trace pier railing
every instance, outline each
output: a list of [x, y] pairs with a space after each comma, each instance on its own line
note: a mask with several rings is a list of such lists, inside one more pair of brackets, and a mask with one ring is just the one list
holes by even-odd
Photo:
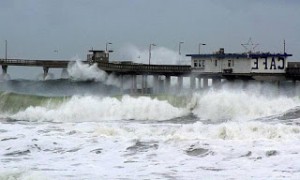
[[115, 63], [97, 62], [99, 68], [105, 71], [113, 72], [118, 73], [124, 74], [128, 73], [135, 74], [148, 74], [146, 73], [155, 74], [189, 74], [191, 71], [191, 66], [189, 65], [155, 65], [139, 64], [135, 63], [129, 64]]
[[[69, 63], [74, 63], [77, 61], [59, 60], [36, 60], [18, 59], [0, 59], [0, 65], [4, 65], [11, 66], [9, 65], [16, 66], [38, 66], [42, 67], [57, 68], [67, 68]], [[83, 61], [83, 63], [87, 63], [87, 61]]]

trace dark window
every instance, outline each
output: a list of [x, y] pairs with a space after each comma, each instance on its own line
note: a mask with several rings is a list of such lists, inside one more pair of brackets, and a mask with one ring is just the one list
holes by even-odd
[[228, 60], [228, 67], [231, 67], [231, 60]]
[[197, 67], [197, 60], [194, 60], [194, 67]]
[[218, 64], [217, 60], [215, 60], [215, 66], [219, 65]]
[[205, 60], [202, 60], [202, 66], [204, 69], [205, 65]]

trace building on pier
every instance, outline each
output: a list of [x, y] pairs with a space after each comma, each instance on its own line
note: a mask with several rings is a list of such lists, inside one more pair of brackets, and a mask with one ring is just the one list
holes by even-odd
[[284, 77], [288, 63], [286, 58], [293, 55], [289, 54], [277, 54], [256, 52], [240, 53], [225, 53], [223, 48], [222, 48], [215, 53], [211, 54], [188, 54], [191, 58], [191, 73], [200, 75], [211, 74], [221, 74], [223, 78], [231, 79], [229, 78], [239, 79], [237, 78], [246, 79], [253, 79], [258, 80], [263, 77], [264, 80], [268, 79], [269, 74], [272, 79]]

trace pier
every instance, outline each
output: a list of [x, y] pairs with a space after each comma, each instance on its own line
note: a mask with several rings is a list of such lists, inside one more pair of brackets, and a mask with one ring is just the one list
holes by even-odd
[[[74, 63], [77, 61], [59, 60], [37, 60], [19, 59], [0, 59], [0, 64], [2, 67], [2, 72], [3, 74], [7, 74], [8, 68], [8, 66], [21, 66], [38, 67], [42, 67], [43, 69], [44, 74], [44, 78], [47, 76], [50, 68], [57, 68], [66, 69], [70, 63]], [[88, 63], [87, 61], [83, 61], [83, 63]]]
[[[219, 54], [199, 55], [186, 55], [191, 57], [191, 65], [171, 65], [143, 64], [130, 61], [109, 61], [109, 51], [90, 50], [91, 54], [87, 54], [87, 60], [81, 62], [89, 65], [97, 64], [98, 68], [109, 74], [114, 74], [119, 80], [121, 85], [120, 89], [122, 93], [124, 89], [124, 80], [129, 81], [131, 85], [130, 90], [131, 93], [156, 93], [170, 90], [171, 82], [171, 77], [177, 78], [176, 90], [179, 92], [183, 89], [183, 78], [190, 78], [190, 90], [201, 89], [207, 89], [210, 81], [213, 87], [219, 87], [224, 80], [231, 82], [238, 80], [245, 82], [251, 81], [268, 82], [273, 82], [278, 85], [283, 81], [292, 81], [296, 86], [296, 81], [300, 81], [300, 63], [296, 62], [286, 62], [286, 57], [292, 55], [284, 54], [252, 54], [248, 55], [242, 54], [233, 54], [225, 55], [222, 49]], [[77, 62], [76, 61], [60, 60], [39, 60], [17, 59], [0, 59], [0, 64], [2, 67], [2, 73], [7, 75], [8, 66], [18, 66], [43, 67], [44, 79], [47, 75], [50, 68], [60, 68], [65, 70], [69, 64]], [[149, 79], [152, 79], [152, 88], [150, 85]], [[137, 87], [138, 81], [141, 86]]]

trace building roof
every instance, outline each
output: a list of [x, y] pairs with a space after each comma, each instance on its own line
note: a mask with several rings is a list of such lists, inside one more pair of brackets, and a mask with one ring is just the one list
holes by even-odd
[[276, 53], [230, 53], [224, 54], [217, 53], [213, 54], [188, 54], [185, 56], [189, 56], [193, 58], [220, 58], [218, 59], [225, 58], [258, 58], [275, 57], [285, 57], [292, 56], [292, 54], [282, 53], [284, 54], [279, 53], [275, 54]]
[[96, 52], [105, 53], [107, 51], [103, 50], [89, 50], [89, 52]]

